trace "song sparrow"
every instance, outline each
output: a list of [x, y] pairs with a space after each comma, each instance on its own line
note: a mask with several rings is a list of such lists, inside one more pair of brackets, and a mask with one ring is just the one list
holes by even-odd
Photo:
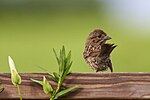
[[108, 69], [109, 67], [112, 73], [113, 71], [112, 64], [111, 62], [110, 55], [113, 50], [116, 46], [117, 45], [111, 44], [106, 43], [107, 40], [111, 39], [105, 32], [100, 29], [96, 29], [90, 33], [86, 41], [85, 46], [84, 52], [83, 54], [84, 58], [87, 63], [88, 64], [92, 67], [91, 68], [97, 72], [100, 71], [104, 71]]

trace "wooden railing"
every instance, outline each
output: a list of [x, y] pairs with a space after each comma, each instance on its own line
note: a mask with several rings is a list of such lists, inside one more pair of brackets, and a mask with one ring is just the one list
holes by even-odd
[[[71, 99], [77, 100], [86, 99], [90, 100], [97, 99], [142, 99], [148, 99], [150, 100], [150, 73], [73, 73], [66, 77], [63, 86], [68, 87], [78, 84], [81, 86], [71, 92], [60, 98], [61, 99], [68, 99], [73, 100]], [[38, 100], [36, 99], [47, 100], [49, 99], [48, 95], [45, 95], [43, 91], [41, 86], [31, 81], [30, 78], [42, 80], [42, 77], [45, 76], [48, 78], [48, 74], [44, 73], [21, 73], [22, 81], [21, 87], [21, 91], [23, 98], [23, 100], [28, 99], [28, 100], [33, 99]], [[0, 76], [0, 87], [4, 87], [6, 89], [1, 93], [0, 94], [0, 100], [7, 99], [19, 99], [19, 95], [18, 95], [16, 87], [13, 86], [10, 79], [10, 74], [8, 73], [1, 73]], [[57, 84], [52, 81], [48, 81], [53, 85], [51, 86], [56, 86]]]

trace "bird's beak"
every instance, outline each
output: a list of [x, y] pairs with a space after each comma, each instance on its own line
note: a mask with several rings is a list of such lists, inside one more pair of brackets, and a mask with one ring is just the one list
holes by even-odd
[[111, 38], [112, 37], [106, 36], [102, 39], [105, 40], [110, 40]]

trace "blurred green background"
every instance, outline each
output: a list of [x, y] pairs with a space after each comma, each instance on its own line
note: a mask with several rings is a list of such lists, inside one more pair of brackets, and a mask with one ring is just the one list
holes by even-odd
[[58, 51], [64, 44], [68, 52], [70, 49], [72, 52], [72, 57], [73, 61], [72, 72], [93, 72], [85, 62], [82, 55], [84, 48], [84, 44], [86, 39], [88, 35], [92, 30], [96, 28], [100, 28], [109, 34], [112, 38], [109, 42], [118, 44], [118, 47], [112, 52], [112, 59], [115, 72], [150, 72], [150, 59], [149, 55], [150, 49], [150, 1], [146, 0], [1, 0], [0, 3], [0, 72], [8, 72], [9, 70], [7, 57], [10, 55], [14, 60], [17, 68], [19, 72], [44, 72], [37, 66], [41, 66], [49, 71], [57, 71], [57, 65], [56, 60], [53, 53], [52, 48], [54, 48]]

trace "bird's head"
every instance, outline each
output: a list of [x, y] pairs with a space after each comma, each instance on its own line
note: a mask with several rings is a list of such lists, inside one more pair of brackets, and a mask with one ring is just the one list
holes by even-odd
[[102, 41], [105, 41], [110, 39], [112, 38], [108, 36], [105, 32], [100, 29], [96, 29], [89, 34], [89, 38], [92, 39], [96, 38]]

